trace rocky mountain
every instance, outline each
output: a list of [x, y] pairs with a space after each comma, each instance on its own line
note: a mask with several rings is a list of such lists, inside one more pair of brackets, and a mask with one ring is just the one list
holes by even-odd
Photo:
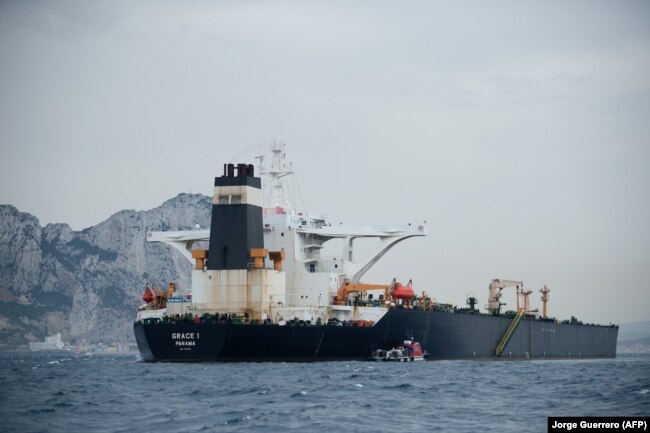
[[190, 286], [190, 263], [168, 245], [146, 242], [146, 230], [188, 230], [199, 224], [203, 227], [210, 227], [211, 198], [197, 194], [181, 194], [154, 209], [143, 211], [126, 210], [117, 213], [98, 225], [79, 231], [73, 231], [67, 224], [51, 224], [41, 227], [37, 218], [10, 205], [0, 205], [0, 348], [13, 348], [61, 331], [64, 342], [109, 343], [133, 340], [132, 324], [144, 285], [149, 281], [165, 288], [169, 281], [177, 281], [181, 288]]

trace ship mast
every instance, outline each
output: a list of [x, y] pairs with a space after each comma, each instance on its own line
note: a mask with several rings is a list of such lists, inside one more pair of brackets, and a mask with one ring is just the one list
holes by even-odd
[[517, 307], [517, 311], [523, 311], [526, 313], [531, 313], [532, 311], [530, 308], [529, 297], [531, 293], [532, 295], [532, 290], [524, 290], [523, 286], [519, 289], [518, 293], [523, 299], [523, 303], [521, 306], [518, 298]]
[[264, 164], [264, 156], [259, 156], [255, 158], [259, 160], [260, 174], [268, 176], [269, 180], [266, 182], [267, 188], [268, 200], [266, 200], [266, 207], [278, 207], [286, 209], [289, 213], [293, 213], [292, 207], [285, 195], [284, 184], [282, 178], [288, 175], [293, 174], [291, 162], [286, 161], [285, 144], [274, 141], [270, 147], [272, 154], [271, 166], [267, 168]]
[[545, 284], [544, 287], [538, 291], [543, 294], [542, 295], [541, 300], [543, 304], [542, 317], [546, 318], [547, 316], [547, 303], [549, 299], [549, 295], [547, 294], [550, 292], [550, 288], [549, 290]]

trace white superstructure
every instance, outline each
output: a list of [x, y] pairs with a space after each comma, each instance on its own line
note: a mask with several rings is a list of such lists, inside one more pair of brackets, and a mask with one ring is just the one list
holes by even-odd
[[[291, 164], [286, 161], [283, 144], [272, 143], [271, 150], [273, 155], [270, 167], [263, 166], [263, 157], [259, 157], [261, 175], [266, 176], [263, 180], [263, 231], [264, 249], [269, 251], [284, 252], [284, 258], [281, 263], [282, 272], [265, 273], [259, 283], [265, 292], [256, 295], [263, 296], [261, 307], [261, 320], [269, 319], [276, 323], [294, 319], [316, 321], [326, 321], [334, 317], [340, 320], [366, 320], [377, 321], [386, 312], [386, 308], [360, 307], [348, 305], [335, 305], [334, 300], [343, 285], [361, 283], [362, 276], [393, 246], [405, 239], [427, 235], [427, 230], [424, 223], [417, 225], [373, 226], [331, 225], [325, 217], [313, 217], [305, 213], [295, 211], [295, 203], [291, 202], [284, 180], [286, 176], [292, 175]], [[170, 232], [147, 232], [147, 240], [153, 242], [163, 242], [173, 246], [195, 265], [192, 276], [192, 303], [169, 302], [167, 306], [167, 314], [190, 312], [197, 316], [204, 312], [242, 312], [246, 309], [247, 289], [250, 293], [251, 271], [231, 272], [227, 273], [229, 291], [206, 290], [207, 286], [216, 287], [218, 275], [197, 268], [191, 250], [195, 241], [209, 241], [210, 230], [193, 230]], [[380, 242], [375, 251], [364, 259], [355, 256], [355, 240], [360, 238], [377, 238]], [[334, 239], [342, 239], [342, 249], [338, 255], [328, 257], [320, 255], [326, 243]], [[266, 258], [264, 268], [273, 269], [274, 264]]]

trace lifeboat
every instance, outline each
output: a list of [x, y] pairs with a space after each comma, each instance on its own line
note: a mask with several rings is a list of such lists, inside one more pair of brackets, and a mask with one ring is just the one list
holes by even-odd
[[[173, 294], [173, 291], [164, 292], [155, 286], [149, 283], [145, 287], [142, 296], [142, 298], [147, 304], [145, 308], [148, 309], [165, 308], [166, 306], [168, 296], [168, 292]], [[169, 287], [173, 284], [173, 288], [176, 289], [176, 284], [171, 282]]]
[[395, 283], [392, 292], [392, 297], [396, 299], [409, 300], [411, 299], [416, 295], [412, 287], [412, 282], [410, 279], [409, 282], [406, 286], [398, 282]]
[[154, 295], [155, 296], [153, 291], [149, 285], [147, 285], [144, 290], [143, 293], [142, 297], [143, 301], [147, 303], [151, 303], [154, 299]]

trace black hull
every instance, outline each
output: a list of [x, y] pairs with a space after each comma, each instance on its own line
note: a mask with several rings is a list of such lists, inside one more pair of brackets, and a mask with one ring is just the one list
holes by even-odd
[[[457, 314], [444, 312], [391, 309], [374, 327], [253, 325], [232, 323], [176, 324], [164, 323], [148, 324], [136, 323], [134, 330], [140, 353], [145, 361], [296, 361], [367, 360], [372, 351], [380, 348], [389, 349], [402, 343], [405, 338], [414, 337], [429, 354], [428, 360], [461, 359], [496, 359], [496, 348], [512, 319], [485, 315]], [[504, 350], [501, 359], [603, 358], [615, 357], [618, 328], [614, 327], [555, 323], [536, 320], [522, 320]]]

